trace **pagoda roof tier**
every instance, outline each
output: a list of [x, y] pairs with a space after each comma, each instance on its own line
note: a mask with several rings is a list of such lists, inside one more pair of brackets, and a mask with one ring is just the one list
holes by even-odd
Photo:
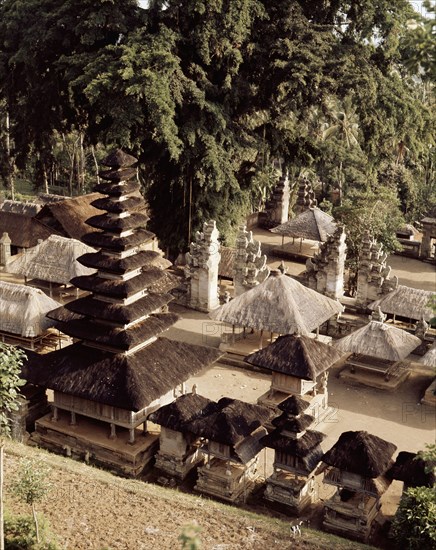
[[218, 359], [223, 354], [216, 349], [160, 338], [133, 354], [115, 354], [76, 343], [45, 355], [43, 360], [31, 357], [23, 370], [26, 380], [34, 384], [77, 397], [132, 411], [140, 411]]
[[138, 275], [126, 280], [102, 278], [97, 274], [75, 277], [70, 280], [72, 284], [80, 289], [102, 295], [117, 298], [124, 299], [145, 289], [160, 279], [165, 277], [164, 271], [158, 268], [152, 267], [143, 271]]
[[139, 212], [134, 212], [126, 217], [113, 217], [107, 214], [104, 214], [92, 217], [87, 220], [87, 224], [94, 228], [118, 232], [145, 227], [148, 220], [148, 216]]
[[[307, 430], [303, 436], [299, 438], [289, 438], [282, 434], [280, 429], [276, 429], [275, 431], [263, 437], [261, 441], [264, 446], [303, 458], [309, 455], [313, 449], [317, 448], [324, 439], [325, 439], [326, 435], [320, 432], [312, 430]], [[318, 463], [324, 455], [320, 448]]]
[[[99, 176], [103, 179], [108, 181], [111, 183], [107, 183], [103, 182], [98, 184], [93, 188], [101, 187], [99, 186], [106, 187], [110, 185], [126, 182], [136, 176], [137, 170], [136, 168], [128, 167], [115, 170], [104, 170], [99, 172]], [[140, 185], [136, 178], [132, 183], [140, 187]], [[104, 190], [99, 192], [106, 194], [111, 194]]]
[[64, 306], [68, 310], [78, 314], [105, 321], [109, 321], [114, 323], [125, 324], [131, 323], [158, 310], [173, 300], [173, 296], [169, 294], [148, 293], [148, 294], [132, 303], [127, 305], [107, 302], [91, 296], [87, 296], [70, 302]]
[[105, 198], [97, 199], [91, 203], [95, 208], [109, 212], [114, 213], [120, 213], [138, 210], [145, 209], [145, 203], [144, 199], [140, 196], [129, 196], [126, 200], [120, 201], [115, 201], [110, 198]]
[[91, 232], [83, 235], [82, 240], [84, 243], [95, 248], [101, 248], [119, 252], [128, 250], [150, 241], [155, 236], [155, 234], [144, 229], [139, 229], [130, 235], [122, 237], [112, 234], [104, 232]]
[[104, 165], [114, 169], [123, 167], [123, 168], [131, 166], [137, 162], [136, 158], [126, 153], [120, 149], [113, 150], [107, 157], [100, 162]]
[[162, 313], [154, 314], [126, 329], [119, 327], [109, 327], [108, 325], [100, 323], [69, 311], [64, 308], [59, 308], [46, 315], [57, 322], [57, 328], [62, 332], [72, 337], [112, 348], [118, 349], [120, 352], [129, 350], [168, 329], [179, 320], [179, 316], [173, 313]]
[[314, 417], [310, 415], [304, 414], [297, 416], [290, 416], [285, 413], [280, 416], [273, 419], [272, 424], [283, 432], [284, 431], [298, 433], [302, 432], [308, 428], [314, 421]]
[[173, 264], [164, 258], [157, 252], [149, 250], [150, 251], [142, 251], [124, 258], [116, 258], [112, 256], [108, 256], [101, 252], [84, 254], [77, 258], [78, 262], [87, 267], [97, 269], [116, 274], [123, 274], [143, 266], [156, 267], [165, 269]]
[[292, 395], [278, 405], [278, 408], [289, 415], [298, 415], [305, 412], [309, 407], [310, 403], [302, 397], [297, 395]]
[[93, 189], [98, 192], [107, 195], [111, 197], [118, 197], [133, 193], [137, 194], [141, 187], [137, 180], [130, 180], [132, 181], [118, 182], [103, 182], [93, 187]]

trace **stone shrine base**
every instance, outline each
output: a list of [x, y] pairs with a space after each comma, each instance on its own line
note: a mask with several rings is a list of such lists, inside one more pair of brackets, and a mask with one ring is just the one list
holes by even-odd
[[127, 429], [117, 428], [117, 435], [115, 439], [109, 439], [110, 427], [106, 423], [82, 416], [77, 415], [77, 425], [70, 425], [70, 415], [63, 411], [59, 410], [59, 419], [53, 422], [51, 413], [35, 421], [35, 431], [31, 437], [31, 442], [50, 451], [67, 456], [103, 467], [123, 476], [134, 477], [138, 476], [150, 462], [158, 448], [159, 435], [155, 433], [143, 433], [140, 429], [135, 430], [135, 440], [133, 444], [129, 443], [129, 433]]
[[156, 457], [155, 468], [161, 470], [166, 475], [175, 478], [180, 481], [183, 481], [187, 476], [191, 470], [198, 466], [203, 464], [204, 460], [204, 457], [197, 448], [195, 451], [191, 452], [183, 458], [175, 457], [160, 451], [156, 454], [155, 459]]
[[344, 367], [337, 376], [345, 382], [351, 384], [360, 384], [387, 391], [396, 391], [410, 375], [411, 370], [408, 362], [398, 362], [391, 371], [392, 375], [387, 372], [374, 368], [369, 365], [351, 365], [347, 362]]

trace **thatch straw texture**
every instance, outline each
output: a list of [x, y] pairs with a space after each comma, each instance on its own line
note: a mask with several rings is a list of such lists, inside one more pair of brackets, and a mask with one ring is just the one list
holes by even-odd
[[151, 414], [148, 418], [151, 421], [164, 427], [177, 431], [182, 432], [186, 431], [186, 425], [193, 420], [211, 413], [212, 408], [218, 406], [216, 403], [200, 395], [189, 393], [179, 397], [170, 404], [162, 407]]
[[274, 342], [270, 344], [265, 348], [247, 356], [245, 359], [248, 363], [276, 372], [303, 379], [315, 381], [320, 374], [328, 369], [333, 365], [344, 358], [344, 353], [327, 344], [306, 336], [285, 335], [280, 337]]
[[435, 341], [430, 348], [425, 354], [425, 355], [420, 358], [418, 362], [425, 365], [432, 367], [436, 367], [436, 341]]
[[[137, 180], [125, 181], [121, 184], [117, 183], [124, 179], [128, 172], [133, 170], [128, 167], [126, 170], [121, 170], [117, 171], [109, 170], [104, 172], [100, 172], [101, 177], [110, 180], [107, 182], [100, 183], [94, 187], [94, 191], [108, 195], [111, 197], [119, 197], [128, 193], [135, 193], [141, 189], [141, 185]], [[132, 171], [136, 174], [136, 169]]]
[[136, 276], [126, 280], [107, 279], [99, 276], [98, 274], [76, 277], [71, 280], [72, 284], [81, 289], [103, 295], [119, 298], [125, 298], [151, 286], [156, 283], [165, 276], [164, 271], [158, 268], [153, 267], [145, 270]]
[[54, 229], [64, 236], [80, 240], [83, 235], [90, 230], [85, 221], [90, 217], [99, 214], [98, 210], [93, 207], [91, 203], [101, 196], [97, 193], [94, 193], [46, 204], [43, 208], [37, 215], [36, 218], [49, 227]]
[[157, 267], [165, 269], [171, 266], [171, 262], [164, 258], [157, 252], [149, 250], [150, 251], [141, 251], [136, 254], [121, 259], [110, 256], [101, 252], [85, 254], [77, 259], [81, 264], [90, 268], [101, 270], [116, 274], [123, 274], [144, 266]]
[[[108, 346], [122, 351], [126, 351], [135, 347], [152, 337], [158, 335], [164, 331], [168, 330], [179, 319], [178, 315], [171, 313], [157, 314], [151, 315], [143, 321], [138, 323], [127, 329], [119, 328], [111, 328], [103, 324], [97, 323], [93, 320], [88, 320], [81, 316], [70, 312], [64, 308], [58, 309], [47, 314], [49, 318], [59, 321], [57, 328], [66, 334], [75, 338]], [[66, 320], [67, 314], [74, 317]]]
[[11, 212], [1, 212], [0, 219], [0, 236], [5, 232], [9, 235], [13, 246], [21, 248], [28, 248], [36, 246], [39, 240], [45, 240], [51, 235], [58, 232], [56, 230], [46, 226], [37, 219], [24, 215]]
[[419, 320], [423, 317], [428, 322], [433, 316], [432, 310], [428, 305], [430, 298], [436, 293], [431, 291], [413, 288], [403, 285], [399, 285], [396, 289], [390, 292], [381, 298], [368, 305], [369, 309], [376, 310], [378, 306], [385, 313], [398, 315], [409, 319]]
[[291, 415], [298, 415], [305, 412], [309, 407], [310, 403], [301, 397], [297, 395], [292, 395], [278, 405], [278, 408], [282, 411]]
[[76, 261], [78, 257], [85, 253], [93, 252], [93, 249], [77, 240], [55, 235], [51, 235], [49, 238], [36, 246], [27, 250], [23, 253], [12, 257], [7, 264], [6, 269], [7, 273], [13, 273], [25, 276], [30, 279], [37, 279], [62, 284], [68, 284], [73, 277], [92, 274], [95, 270], [84, 267]]
[[59, 307], [59, 303], [50, 298], [39, 289], [22, 285], [0, 281], [0, 330], [6, 332], [19, 335], [25, 337], [35, 337], [44, 333], [54, 323], [46, 317], [46, 313], [55, 308]]
[[394, 444], [371, 434], [365, 431], [348, 431], [342, 433], [335, 445], [328, 451], [324, 455], [322, 459], [324, 463], [344, 471], [357, 474], [367, 478], [375, 478], [383, 474], [390, 467], [393, 454], [397, 448]]
[[96, 209], [100, 210], [104, 210], [111, 213], [120, 213], [139, 210], [138, 211], [145, 209], [145, 204], [144, 199], [140, 196], [132, 196], [127, 199], [123, 201], [114, 201], [109, 198], [104, 198], [98, 199], [92, 202], [92, 204]]
[[314, 417], [306, 414], [302, 414], [298, 416], [289, 416], [286, 412], [279, 417], [272, 420], [272, 424], [276, 427], [280, 429], [281, 432], [285, 431], [295, 433], [300, 433], [307, 429], [314, 421]]
[[332, 235], [335, 231], [337, 226], [332, 217], [321, 210], [317, 208], [310, 208], [294, 218], [270, 230], [272, 232], [285, 236], [325, 242], [328, 235]]
[[431, 465], [421, 458], [418, 454], [405, 451], [401, 451], [398, 455], [394, 465], [387, 471], [386, 476], [389, 479], [393, 480], [393, 479], [402, 481], [409, 487], [419, 487], [421, 486], [432, 487], [436, 481], [435, 473], [431, 471], [426, 471]]
[[221, 353], [215, 349], [173, 341], [164, 338], [160, 338], [136, 353], [130, 355], [116, 354], [96, 349], [77, 343], [44, 356], [44, 363], [29, 361], [23, 373], [28, 382], [68, 394], [120, 408], [135, 411], [141, 410], [219, 358]]
[[155, 312], [170, 302], [174, 298], [169, 294], [159, 294], [149, 293], [144, 297], [126, 306], [122, 304], [115, 304], [99, 300], [91, 296], [87, 296], [71, 302], [65, 305], [67, 309], [75, 313], [106, 321], [110, 321], [114, 323], [126, 324], [134, 321], [145, 315]]
[[268, 331], [281, 334], [307, 334], [335, 315], [343, 311], [343, 307], [340, 303], [304, 286], [291, 277], [272, 272], [271, 276], [263, 282], [210, 313], [210, 318], [234, 325]]
[[95, 228], [103, 230], [119, 231], [120, 232], [134, 229], [145, 226], [149, 217], [139, 212], [134, 212], [130, 215], [122, 218], [110, 218], [107, 214], [103, 214], [89, 218], [87, 221], [88, 225]]
[[[325, 439], [326, 435], [318, 431], [308, 430], [302, 437], [294, 439], [281, 435], [280, 430], [275, 430], [270, 434], [269, 434], [262, 439], [262, 443], [267, 447], [282, 451], [302, 458], [306, 456]], [[322, 456], [322, 450], [319, 457], [319, 461]]]
[[35, 216], [42, 208], [41, 204], [29, 202], [25, 202], [13, 200], [5, 200], [0, 203], [0, 212], [11, 212], [31, 217]]
[[107, 166], [114, 169], [123, 167], [123, 168], [132, 166], [137, 162], [136, 158], [120, 149], [117, 149], [113, 151], [100, 162], [105, 166]]
[[234, 446], [240, 443], [271, 418], [275, 413], [267, 408], [262, 406], [250, 404], [236, 399], [224, 398], [218, 402], [218, 409], [210, 414], [201, 418], [195, 419], [186, 426], [187, 430], [196, 435], [225, 445]]
[[143, 244], [150, 240], [154, 237], [154, 234], [144, 229], [139, 229], [132, 234], [127, 236], [121, 237], [101, 232], [93, 232], [87, 233], [82, 236], [82, 241], [90, 246], [97, 248], [102, 248], [119, 252], [127, 250]]
[[349, 335], [337, 341], [333, 345], [340, 351], [366, 355], [391, 361], [399, 361], [405, 359], [421, 342], [419, 338], [403, 330], [388, 324], [372, 320], [365, 326], [353, 332]]

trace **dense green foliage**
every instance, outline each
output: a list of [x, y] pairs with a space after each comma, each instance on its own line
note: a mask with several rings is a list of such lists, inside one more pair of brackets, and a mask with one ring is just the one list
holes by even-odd
[[392, 535], [394, 539], [402, 548], [410, 550], [431, 550], [435, 548], [436, 544], [436, 492], [434, 488], [420, 487], [408, 489], [403, 495], [392, 525]]
[[20, 378], [22, 362], [25, 356], [24, 352], [14, 347], [0, 342], [0, 435], [5, 434], [9, 434], [10, 426], [9, 414], [18, 409], [18, 397], [19, 387], [25, 384], [24, 380]]
[[33, 518], [26, 516], [11, 516], [7, 515], [5, 519], [5, 550], [57, 550], [58, 546], [53, 542], [48, 542], [48, 538], [53, 538], [49, 534], [45, 523], [42, 523], [41, 528], [43, 542], [37, 543], [34, 523]]
[[[433, 92], [430, 84], [415, 76], [429, 65], [417, 52], [419, 43], [407, 23], [415, 16], [408, 0], [366, 0], [325, 2], [321, 0], [152, 0], [149, 9], [139, 9], [135, 0], [80, 0], [3, 0], [0, 5], [0, 96], [11, 121], [12, 155], [19, 169], [32, 165], [32, 177], [40, 187], [49, 173], [59, 176], [62, 166], [70, 166], [69, 188], [87, 189], [86, 171], [94, 170], [92, 159], [84, 160], [92, 144], [119, 145], [139, 157], [142, 178], [152, 213], [152, 226], [165, 246], [174, 251], [186, 244], [205, 219], [216, 219], [223, 237], [229, 239], [236, 226], [270, 186], [273, 161], [286, 164], [292, 177], [309, 168], [319, 175], [323, 183], [323, 199], [336, 187], [353, 206], [359, 196], [358, 210], [369, 197], [393, 197], [392, 207], [413, 220], [436, 210], [434, 174], [434, 144], [431, 137]], [[61, 163], [58, 148], [71, 136], [80, 136], [80, 146]], [[384, 239], [393, 223], [376, 230], [376, 235]]]

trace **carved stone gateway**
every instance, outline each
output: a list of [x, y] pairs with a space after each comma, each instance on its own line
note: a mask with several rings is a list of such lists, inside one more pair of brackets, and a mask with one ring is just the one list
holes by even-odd
[[245, 226], [241, 226], [236, 241], [236, 253], [234, 265], [234, 277], [235, 297], [254, 287], [268, 278], [270, 271], [266, 263], [267, 259], [266, 255], [262, 255], [261, 250], [261, 243], [253, 238], [252, 231], [247, 231]]
[[188, 304], [191, 308], [203, 311], [208, 312], [219, 307], [218, 284], [218, 269], [221, 257], [220, 252], [219, 233], [214, 220], [204, 223], [202, 232], [197, 232], [195, 236], [195, 242], [191, 243], [189, 252], [186, 255], [186, 262], [185, 273], [189, 281], [190, 294]]
[[357, 282], [356, 303], [358, 307], [365, 308], [371, 302], [377, 299], [398, 287], [398, 277], [390, 277], [391, 267], [387, 265], [386, 261], [387, 255], [384, 251], [381, 245], [371, 238], [369, 231], [366, 231], [363, 238], [363, 244], [359, 259]]
[[321, 244], [319, 252], [313, 258], [309, 258], [306, 263], [306, 276], [309, 287], [333, 299], [339, 299], [343, 296], [344, 290], [344, 276], [346, 253], [346, 234], [343, 226], [338, 226], [334, 234], [328, 236], [327, 241]]

